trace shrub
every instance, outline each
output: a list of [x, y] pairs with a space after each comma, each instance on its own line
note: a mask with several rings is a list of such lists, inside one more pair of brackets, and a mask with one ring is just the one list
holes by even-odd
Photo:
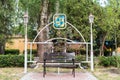
[[24, 56], [22, 55], [0, 55], [0, 67], [23, 67], [24, 65]]
[[68, 48], [67, 51], [68, 52], [75, 52], [75, 49]]
[[81, 49], [73, 49], [69, 48], [68, 50], [67, 48], [67, 52], [75, 52], [77, 54], [85, 55], [86, 54], [86, 50], [84, 49], [79, 48]]
[[17, 55], [21, 52], [17, 49], [9, 49], [5, 50], [5, 55], [9, 54], [16, 55]]
[[[37, 50], [33, 49], [32, 50], [32, 55], [37, 56]], [[30, 49], [27, 49], [28, 54], [30, 54]], [[23, 52], [24, 54], [24, 51]]]
[[[117, 56], [112, 56], [108, 58], [110, 59], [110, 65], [116, 67], [117, 67]], [[120, 57], [119, 56], [119, 58], [120, 58]]]
[[116, 66], [119, 67], [120, 67], [120, 56], [116, 56], [115, 58]]
[[113, 66], [116, 67], [120, 67], [119, 64], [120, 66], [120, 56], [111, 56], [107, 57], [104, 56], [100, 57], [99, 58], [99, 64], [105, 67]]
[[76, 61], [81, 62], [79, 61], [84, 61], [85, 60], [85, 56], [83, 55], [76, 55], [75, 58]]
[[100, 60], [99, 64], [106, 67], [110, 66], [110, 60], [109, 62], [108, 57], [103, 56], [99, 58], [99, 62]]
[[79, 50], [81, 55], [86, 55], [86, 50], [85, 49], [81, 49]]

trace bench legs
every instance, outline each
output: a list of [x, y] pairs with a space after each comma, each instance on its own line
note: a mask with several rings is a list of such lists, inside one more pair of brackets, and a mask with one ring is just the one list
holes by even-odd
[[44, 59], [43, 69], [44, 67], [43, 72], [43, 77], [45, 77], [46, 71], [46, 60]]
[[[75, 77], [75, 69], [74, 67], [72, 71], [73, 77]], [[76, 60], [72, 59], [73, 65], [75, 65], [75, 61]]]
[[46, 68], [44, 68], [43, 75], [44, 78], [46, 73]]
[[73, 77], [75, 77], [75, 68], [73, 68], [72, 71]]

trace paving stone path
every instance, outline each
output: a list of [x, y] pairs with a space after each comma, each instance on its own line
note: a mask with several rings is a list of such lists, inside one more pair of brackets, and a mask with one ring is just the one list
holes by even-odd
[[43, 78], [43, 74], [41, 73], [33, 72], [31, 72], [26, 74], [19, 80], [99, 80], [90, 73], [88, 72], [76, 72], [76, 74], [75, 79], [71, 73], [60, 73], [59, 75], [56, 73], [47, 73], [45, 78]]

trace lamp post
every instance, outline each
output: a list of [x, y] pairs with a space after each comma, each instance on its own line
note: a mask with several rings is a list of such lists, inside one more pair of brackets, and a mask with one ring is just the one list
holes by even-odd
[[94, 21], [94, 17], [91, 13], [89, 16], [89, 20], [91, 33], [91, 38], [90, 36], [91, 43], [90, 41], [91, 45], [91, 57], [90, 55], [91, 59], [91, 71], [94, 71], [94, 67], [93, 58], [93, 36], [92, 29], [92, 25]]
[[25, 12], [23, 17], [24, 19], [25, 31], [25, 44], [24, 47], [25, 45], [24, 54], [24, 73], [27, 73], [27, 29], [28, 17], [28, 12]]

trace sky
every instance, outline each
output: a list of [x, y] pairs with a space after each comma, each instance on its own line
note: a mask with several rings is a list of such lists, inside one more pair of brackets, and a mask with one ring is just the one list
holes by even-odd
[[105, 7], [108, 3], [108, 1], [106, 0], [100, 0], [99, 3], [102, 7]]
[[104, 7], [108, 4], [108, 0], [92, 0], [97, 2], [101, 5], [100, 6]]

